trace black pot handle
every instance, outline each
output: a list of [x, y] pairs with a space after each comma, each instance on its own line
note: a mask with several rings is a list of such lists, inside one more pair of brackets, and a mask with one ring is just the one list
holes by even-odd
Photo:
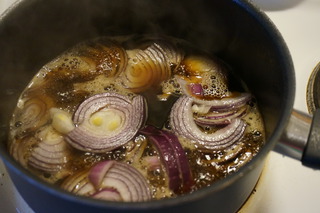
[[295, 110], [293, 111], [288, 124], [279, 141], [274, 150], [280, 153], [293, 158], [297, 159], [301, 161], [303, 165], [313, 168], [320, 169], [320, 109], [314, 110], [313, 119], [309, 114]]

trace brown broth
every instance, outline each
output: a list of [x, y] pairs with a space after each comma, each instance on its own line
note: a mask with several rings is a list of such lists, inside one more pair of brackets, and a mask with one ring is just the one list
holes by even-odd
[[[84, 169], [88, 169], [94, 164], [103, 160], [115, 160], [129, 163], [138, 169], [147, 179], [152, 191], [153, 198], [158, 199], [175, 196], [180, 193], [175, 194], [168, 188], [168, 179], [164, 167], [153, 171], [147, 170], [148, 166], [144, 160], [146, 156], [158, 156], [157, 151], [149, 141], [141, 134], [136, 135], [133, 139], [123, 146], [114, 150], [103, 153], [96, 153], [80, 151], [68, 145], [68, 161], [56, 172], [42, 171], [28, 164], [28, 159], [40, 140], [37, 138], [40, 130], [51, 123], [49, 109], [53, 107], [62, 109], [71, 114], [73, 113], [81, 102], [92, 95], [105, 92], [116, 92], [130, 97], [134, 96], [134, 92], [126, 88], [117, 80], [126, 64], [122, 65], [124, 58], [118, 50], [123, 47], [128, 48], [135, 48], [139, 42], [131, 42], [130, 38], [105, 38], [82, 43], [62, 54], [44, 66], [31, 81], [28, 86], [21, 95], [11, 122], [11, 127], [9, 145], [10, 152], [17, 161], [42, 179], [50, 183], [60, 185], [69, 176]], [[180, 142], [185, 150], [195, 182], [192, 191], [208, 186], [218, 180], [224, 178], [228, 175], [235, 172], [257, 154], [264, 143], [264, 129], [263, 122], [256, 103], [254, 101], [247, 105], [247, 112], [243, 119], [247, 124], [244, 136], [234, 145], [226, 150], [209, 150], [197, 149], [195, 145], [187, 139], [179, 136]], [[228, 77], [230, 73], [223, 68], [224, 74], [206, 73], [191, 71], [202, 67], [196, 63], [190, 69], [183, 60], [180, 64], [170, 63], [171, 76], [167, 79], [149, 86], [147, 90], [140, 92], [147, 100], [149, 111], [147, 123], [163, 129], [170, 129], [168, 118], [172, 105], [182, 93], [181, 86], [172, 76], [179, 75], [187, 81], [197, 83], [201, 80], [207, 82], [204, 88], [206, 93], [205, 99], [211, 100], [231, 96], [237, 93], [232, 86], [228, 85]], [[173, 43], [177, 44], [180, 51], [185, 52], [184, 58], [192, 59], [192, 52], [189, 47], [183, 47], [184, 42], [172, 39]], [[30, 112], [25, 112], [29, 102], [41, 102], [41, 109], [30, 108]], [[202, 130], [209, 133], [217, 129], [204, 127]], [[149, 43], [151, 39], [146, 39]], [[243, 91], [243, 87], [238, 90]]]

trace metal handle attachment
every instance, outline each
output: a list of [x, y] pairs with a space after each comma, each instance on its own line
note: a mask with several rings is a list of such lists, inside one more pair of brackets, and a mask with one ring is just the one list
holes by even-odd
[[307, 143], [309, 133], [312, 121], [312, 120], [311, 116], [306, 113], [295, 110], [293, 110], [293, 111], [288, 124], [280, 139], [279, 143], [276, 146], [274, 150], [280, 153], [298, 160], [301, 160], [303, 155], [304, 150]]
[[290, 157], [300, 160], [306, 166], [320, 169], [320, 109], [317, 109], [312, 116], [306, 113], [295, 110], [293, 110], [291, 117], [287, 126], [274, 150], [275, 151]]

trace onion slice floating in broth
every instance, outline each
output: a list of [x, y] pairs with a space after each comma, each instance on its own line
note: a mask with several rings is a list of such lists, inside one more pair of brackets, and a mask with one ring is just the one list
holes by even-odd
[[48, 127], [40, 133], [40, 142], [36, 148], [34, 148], [29, 159], [28, 164], [34, 167], [43, 171], [51, 172], [55, 172], [60, 171], [64, 164], [67, 163], [68, 157], [70, 153], [68, 149], [67, 144], [64, 140], [63, 136], [59, 134], [50, 127]]
[[147, 182], [143, 175], [136, 169], [128, 164], [115, 161], [102, 161], [97, 164], [90, 170], [88, 178], [93, 185], [97, 189], [104, 189], [113, 188], [118, 192], [121, 197], [123, 201], [134, 202], [141, 201], [145, 201], [151, 199], [151, 195], [149, 187]]
[[191, 94], [195, 95], [196, 96], [203, 96], [204, 94], [204, 92], [201, 84], [197, 83], [192, 83], [188, 85], [188, 89], [190, 90]]
[[[47, 121], [50, 116], [47, 112], [49, 108], [50, 108], [52, 104], [52, 100], [48, 97], [41, 95], [36, 94], [34, 97], [30, 98], [25, 98], [20, 101], [19, 105], [21, 105], [20, 107], [16, 109], [16, 114], [11, 122], [11, 126], [15, 129], [13, 130], [20, 129], [15, 126], [24, 127], [19, 131], [29, 130], [27, 131], [32, 131], [45, 125]], [[37, 92], [31, 91], [24, 95], [25, 96], [27, 97], [32, 95], [29, 95]], [[41, 90], [41, 87], [36, 89]]]
[[99, 189], [105, 175], [112, 166], [113, 166], [114, 162], [115, 161], [104, 161], [103, 163], [99, 163], [92, 167], [88, 176], [88, 179], [89, 177], [91, 183], [98, 189]]
[[166, 43], [161, 41], [157, 42], [148, 43], [148, 46], [144, 49], [136, 49], [128, 51], [127, 52], [129, 60], [128, 61], [128, 65], [125, 71], [120, 74], [120, 80], [125, 87], [134, 92], [139, 93], [145, 91], [151, 87], [156, 86], [161, 82], [170, 78], [172, 74], [172, 70], [179, 64], [183, 57], [181, 53], [175, 52], [175, 48], [173, 44]]
[[63, 183], [61, 185], [62, 188], [68, 191], [76, 194], [79, 195], [89, 196], [95, 193], [97, 191], [96, 190], [92, 184], [90, 183], [88, 179], [89, 169], [84, 169], [72, 175], [65, 179]]
[[[228, 147], [235, 143], [243, 136], [246, 126], [245, 122], [238, 118], [232, 119], [229, 125], [216, 131], [215, 133], [208, 134], [200, 130], [196, 124], [194, 120], [192, 109], [193, 98], [186, 96], [181, 96], [176, 102], [173, 107], [170, 116], [170, 124], [174, 132], [191, 140], [198, 146], [201, 148], [216, 150], [223, 149]], [[227, 101], [225, 105], [232, 108], [231, 104]], [[220, 106], [222, 104], [215, 104]], [[202, 101], [203, 103], [206, 101]], [[210, 103], [213, 101], [209, 101]]]
[[152, 126], [147, 126], [139, 131], [148, 137], [148, 138], [154, 145], [158, 151], [161, 159], [166, 169], [169, 179], [169, 185], [170, 189], [177, 193], [185, 192], [189, 192], [194, 184], [188, 160], [184, 150], [179, 141], [176, 135], [168, 131], [158, 129]]
[[210, 112], [205, 115], [201, 116], [195, 116], [194, 119], [197, 125], [202, 126], [217, 126], [230, 124], [232, 120], [236, 118], [240, 118], [246, 114], [247, 108], [248, 107], [243, 107], [237, 110], [222, 112]]
[[91, 197], [104, 200], [115, 201], [122, 201], [122, 198], [120, 194], [116, 189], [112, 188], [104, 188], [100, 190], [92, 195]]
[[135, 135], [146, 119], [146, 106], [144, 98], [141, 96], [135, 96], [132, 100], [128, 97], [115, 93], [101, 93], [103, 94], [98, 94], [91, 97], [82, 102], [74, 114], [73, 120], [76, 125], [76, 127], [65, 136], [67, 142], [77, 149], [85, 151], [90, 151], [100, 153], [112, 150], [121, 146], [130, 141]]
[[[213, 111], [224, 112], [232, 110], [236, 110], [246, 105], [248, 101], [252, 98], [251, 94], [247, 93], [242, 93], [234, 97], [227, 97], [220, 99], [208, 100], [204, 100], [195, 98], [193, 99], [193, 103], [198, 106], [198, 107], [203, 105], [209, 107], [208, 112], [210, 111], [212, 112]], [[197, 107], [193, 106], [193, 111], [197, 113], [196, 108]]]
[[10, 153], [16, 161], [18, 161], [22, 166], [27, 167], [28, 163], [28, 159], [30, 154], [26, 155], [26, 150], [31, 150], [38, 142], [39, 141], [35, 138], [28, 136], [30, 137], [25, 137], [23, 138], [19, 141], [15, 141], [9, 144], [9, 151]]
[[99, 162], [93, 166], [89, 169], [85, 169], [74, 174], [68, 177], [62, 184], [62, 188], [69, 191], [77, 194], [105, 200], [116, 201], [136, 202], [149, 200], [152, 198], [150, 189], [148, 184], [146, 180], [142, 174], [136, 169], [132, 166], [128, 164], [116, 161], [109, 160]]

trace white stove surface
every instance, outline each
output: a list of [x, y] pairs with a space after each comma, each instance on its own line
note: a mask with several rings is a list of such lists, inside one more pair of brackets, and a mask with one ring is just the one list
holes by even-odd
[[[261, 178], [254, 194], [240, 212], [280, 213], [299, 213], [303, 212], [314, 213], [320, 212], [320, 169], [319, 171], [304, 167], [297, 161], [271, 151]], [[320, 29], [319, 25], [320, 17], [320, 0], [251, 0], [256, 4], [267, 14], [279, 30], [287, 44], [291, 53], [296, 71], [297, 87], [294, 107], [299, 110], [307, 112], [306, 101], [306, 88], [308, 79], [313, 69], [320, 60]], [[31, 213], [33, 212], [24, 201], [14, 187], [0, 159], [0, 202], [1, 212], [6, 213]], [[8, 8], [15, 0], [0, 0], [0, 14]]]

